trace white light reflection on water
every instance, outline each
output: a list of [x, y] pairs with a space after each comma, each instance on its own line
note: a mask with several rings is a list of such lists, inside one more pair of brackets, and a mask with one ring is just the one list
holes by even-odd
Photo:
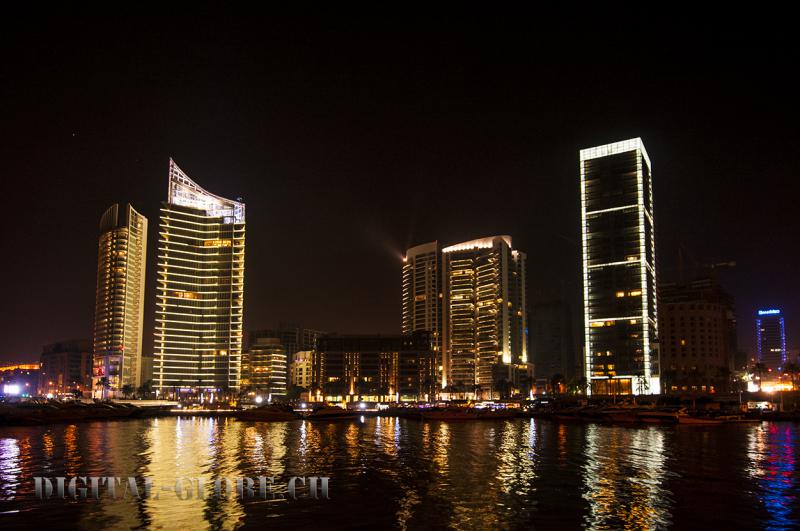
[[0, 441], [0, 500], [14, 500], [16, 493], [18, 485], [19, 486], [20, 462], [19, 458], [20, 452], [19, 444], [16, 438], [2, 438]]

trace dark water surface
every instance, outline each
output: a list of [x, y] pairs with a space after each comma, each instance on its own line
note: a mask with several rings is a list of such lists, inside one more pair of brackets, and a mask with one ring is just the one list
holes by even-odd
[[[177, 529], [260, 527], [305, 529], [446, 528], [469, 529], [521, 528], [658, 529], [800, 529], [800, 426], [788, 422], [713, 426], [623, 427], [588, 424], [561, 424], [538, 420], [463, 422], [428, 422], [391, 418], [370, 418], [359, 421], [257, 423], [208, 418], [163, 418], [27, 427], [0, 427], [0, 529], [73, 527], [91, 529], [146, 527]], [[34, 495], [33, 476], [113, 476], [153, 477], [156, 485], [173, 483], [176, 477], [236, 477], [275, 476], [284, 487], [290, 476], [330, 476], [330, 500], [274, 500], [218, 498], [179, 500], [174, 493], [162, 492], [158, 499], [38, 500]]]

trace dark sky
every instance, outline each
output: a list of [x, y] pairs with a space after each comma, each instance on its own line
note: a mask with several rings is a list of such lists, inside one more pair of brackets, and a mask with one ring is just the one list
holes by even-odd
[[798, 258], [798, 52], [793, 34], [776, 30], [764, 39], [732, 25], [628, 22], [598, 27], [553, 21], [522, 13], [468, 16], [391, 17], [245, 18], [25, 19], [7, 20], [2, 32], [0, 178], [4, 202], [0, 361], [35, 360], [44, 343], [92, 335], [98, 218], [112, 202], [130, 202], [150, 220], [145, 349], [151, 351], [158, 206], [166, 198], [169, 156], [202, 186], [225, 197], [243, 197], [248, 207], [245, 314], [247, 330], [293, 320], [325, 331], [399, 332], [401, 255], [407, 246], [435, 239], [448, 243], [495, 234], [511, 234], [518, 249], [528, 252], [530, 288], [562, 284], [580, 302], [578, 149], [641, 135], [653, 162], [658, 261], [662, 278], [673, 276], [678, 246], [683, 244], [701, 263], [735, 259], [738, 266], [721, 277], [737, 300], [742, 348], [753, 349], [753, 313], [760, 305], [785, 308], [790, 348], [800, 345], [800, 309], [796, 269]]

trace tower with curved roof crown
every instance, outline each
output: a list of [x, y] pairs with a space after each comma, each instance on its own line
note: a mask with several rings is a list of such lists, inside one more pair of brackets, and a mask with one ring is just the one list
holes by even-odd
[[157, 275], [157, 302], [155, 335], [154, 386], [164, 396], [176, 396], [181, 393], [235, 393], [239, 388], [243, 325], [244, 263], [245, 237], [245, 205], [241, 202], [224, 198], [206, 191], [190, 178], [170, 158], [168, 200], [162, 203], [160, 218]]

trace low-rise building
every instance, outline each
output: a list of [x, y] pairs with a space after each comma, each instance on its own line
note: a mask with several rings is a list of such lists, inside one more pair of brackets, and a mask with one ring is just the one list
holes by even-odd
[[312, 384], [312, 367], [313, 351], [309, 350], [296, 352], [290, 363], [289, 374], [290, 386], [296, 386], [307, 390], [311, 388]]
[[274, 398], [282, 398], [286, 396], [287, 387], [286, 382], [287, 365], [285, 349], [278, 338], [259, 337], [243, 355], [242, 379], [242, 387], [247, 390], [254, 391], [260, 395], [270, 396]]
[[725, 292], [713, 279], [705, 278], [683, 284], [673, 283], [660, 285], [660, 335], [659, 342], [662, 364], [662, 387], [666, 393], [710, 393], [728, 391], [736, 355], [736, 323], [733, 298]]
[[393, 401], [434, 399], [437, 371], [430, 332], [419, 331], [408, 335], [356, 335], [348, 336], [330, 335], [319, 338], [318, 346], [313, 355], [313, 385], [312, 396], [331, 401]]
[[40, 374], [40, 367], [38, 363], [30, 364], [15, 364], [0, 366], [0, 394], [7, 396], [32, 396], [37, 394]]
[[[55, 343], [45, 346], [40, 358], [40, 365], [39, 394], [46, 395], [51, 394], [55, 396], [68, 394], [78, 391], [85, 395], [91, 393], [92, 369], [92, 343], [87, 340], [69, 340]], [[98, 381], [98, 385], [102, 385], [102, 381]]]

